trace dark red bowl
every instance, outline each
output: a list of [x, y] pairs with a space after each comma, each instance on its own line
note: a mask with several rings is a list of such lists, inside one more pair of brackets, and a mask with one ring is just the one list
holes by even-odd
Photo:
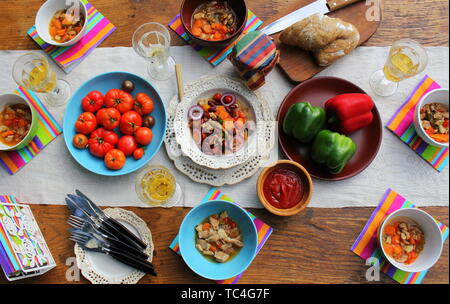
[[290, 106], [295, 103], [302, 101], [309, 102], [314, 106], [323, 107], [325, 102], [330, 98], [340, 94], [351, 93], [362, 93], [367, 94], [363, 90], [354, 84], [341, 78], [324, 76], [310, 79], [296, 86], [285, 98], [281, 105], [277, 116], [279, 137], [279, 142], [283, 151], [290, 160], [300, 163], [314, 178], [325, 180], [333, 181], [346, 179], [354, 176], [366, 169], [375, 158], [379, 150], [382, 140], [382, 124], [381, 117], [375, 105], [372, 111], [374, 117], [373, 121], [370, 125], [351, 134], [348, 136], [357, 144], [357, 150], [355, 154], [346, 165], [342, 172], [336, 175], [330, 174], [327, 170], [313, 162], [310, 156], [310, 144], [303, 144], [294, 139], [283, 132], [283, 124], [284, 118]]
[[192, 34], [191, 30], [191, 22], [192, 16], [194, 12], [198, 7], [204, 3], [211, 1], [212, 0], [183, 0], [180, 11], [181, 21], [184, 28], [186, 32], [194, 42], [198, 44], [203, 46], [214, 47], [224, 47], [230, 44], [240, 36], [244, 30], [247, 20], [247, 8], [246, 4], [244, 0], [226, 0], [226, 1], [236, 14], [237, 20], [237, 29], [233, 35], [228, 38], [223, 40], [211, 41], [198, 38]]

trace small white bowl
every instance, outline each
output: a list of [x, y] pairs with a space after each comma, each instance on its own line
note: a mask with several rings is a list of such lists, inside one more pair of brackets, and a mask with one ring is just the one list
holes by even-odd
[[[443, 247], [442, 236], [440, 229], [434, 218], [424, 211], [416, 208], [405, 208], [394, 211], [386, 218], [378, 230], [378, 242], [384, 255], [392, 265], [401, 270], [408, 272], [419, 272], [424, 271], [432, 267], [439, 259], [441, 255]], [[382, 245], [382, 237], [385, 225], [389, 224], [398, 218], [405, 218], [405, 217], [410, 219], [416, 223], [424, 233], [425, 241], [424, 248], [415, 261], [408, 265], [397, 262], [392, 258], [386, 254]]]
[[432, 103], [437, 102], [441, 103], [449, 107], [449, 88], [442, 88], [431, 91], [424, 95], [417, 105], [415, 110], [414, 117], [414, 124], [416, 131], [421, 138], [427, 143], [431, 145], [443, 148], [449, 147], [449, 143], [444, 143], [438, 142], [433, 139], [426, 133], [421, 124], [420, 115], [420, 110], [424, 105]]
[[78, 42], [83, 36], [86, 30], [87, 26], [87, 11], [86, 7], [82, 2], [78, 0], [80, 9], [80, 14], [84, 16], [85, 21], [83, 27], [79, 33], [71, 40], [61, 43], [59, 43], [53, 40], [49, 32], [49, 25], [52, 18], [57, 11], [71, 7], [66, 4], [67, 0], [47, 0], [40, 8], [36, 16], [35, 23], [37, 32], [41, 39], [45, 42], [52, 45], [59, 46], [69, 46], [74, 44]]

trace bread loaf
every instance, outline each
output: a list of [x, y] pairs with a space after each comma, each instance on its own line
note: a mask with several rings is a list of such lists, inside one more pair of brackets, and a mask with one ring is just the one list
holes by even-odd
[[314, 14], [294, 24], [282, 32], [280, 36], [280, 41], [288, 45], [295, 46], [313, 52], [319, 66], [327, 66], [335, 61], [351, 52], [359, 44], [360, 36], [358, 30], [352, 24], [345, 22], [338, 18], [331, 18], [325, 15], [319, 14]]

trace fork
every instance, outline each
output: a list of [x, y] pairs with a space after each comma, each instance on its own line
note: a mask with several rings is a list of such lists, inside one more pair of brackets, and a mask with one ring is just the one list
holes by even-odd
[[147, 254], [139, 250], [135, 247], [128, 244], [116, 238], [112, 235], [105, 229], [104, 230], [101, 226], [97, 228], [94, 223], [75, 216], [71, 215], [67, 221], [69, 225], [82, 231], [86, 233], [92, 233], [93, 235], [97, 235], [101, 237], [109, 243], [116, 246], [122, 250], [127, 251], [145, 260], [146, 260], [150, 257]]
[[101, 240], [87, 236], [81, 233], [75, 231], [71, 231], [71, 236], [69, 239], [75, 242], [84, 249], [89, 251], [98, 252], [106, 254], [127, 265], [144, 272], [155, 276], [157, 275], [152, 264], [152, 263], [132, 256], [123, 252], [122, 250], [115, 248], [115, 246], [107, 246]]

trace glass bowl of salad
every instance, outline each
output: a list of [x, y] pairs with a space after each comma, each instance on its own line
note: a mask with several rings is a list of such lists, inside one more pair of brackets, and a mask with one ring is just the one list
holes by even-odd
[[40, 8], [36, 16], [35, 25], [36, 23], [36, 31], [43, 41], [49, 44], [57, 46], [69, 46], [78, 42], [83, 36], [87, 27], [87, 10], [85, 4], [80, 0], [71, 1], [70, 5], [66, 4], [67, 0], [47, 0]]
[[186, 31], [192, 40], [198, 44], [205, 46], [216, 47], [223, 47], [228, 45], [241, 35], [247, 21], [247, 8], [244, 0], [184, 0], [181, 6], [180, 13], [181, 21]]
[[427, 143], [434, 146], [445, 148], [449, 146], [449, 89], [445, 88], [442, 88], [431, 91], [424, 96], [416, 106], [414, 117], [414, 123], [416, 131], [421, 138]]
[[34, 138], [38, 124], [38, 117], [35, 109], [31, 106], [29, 102], [20, 96], [15, 94], [5, 94], [0, 96], [0, 151], [18, 150], [26, 146]]

